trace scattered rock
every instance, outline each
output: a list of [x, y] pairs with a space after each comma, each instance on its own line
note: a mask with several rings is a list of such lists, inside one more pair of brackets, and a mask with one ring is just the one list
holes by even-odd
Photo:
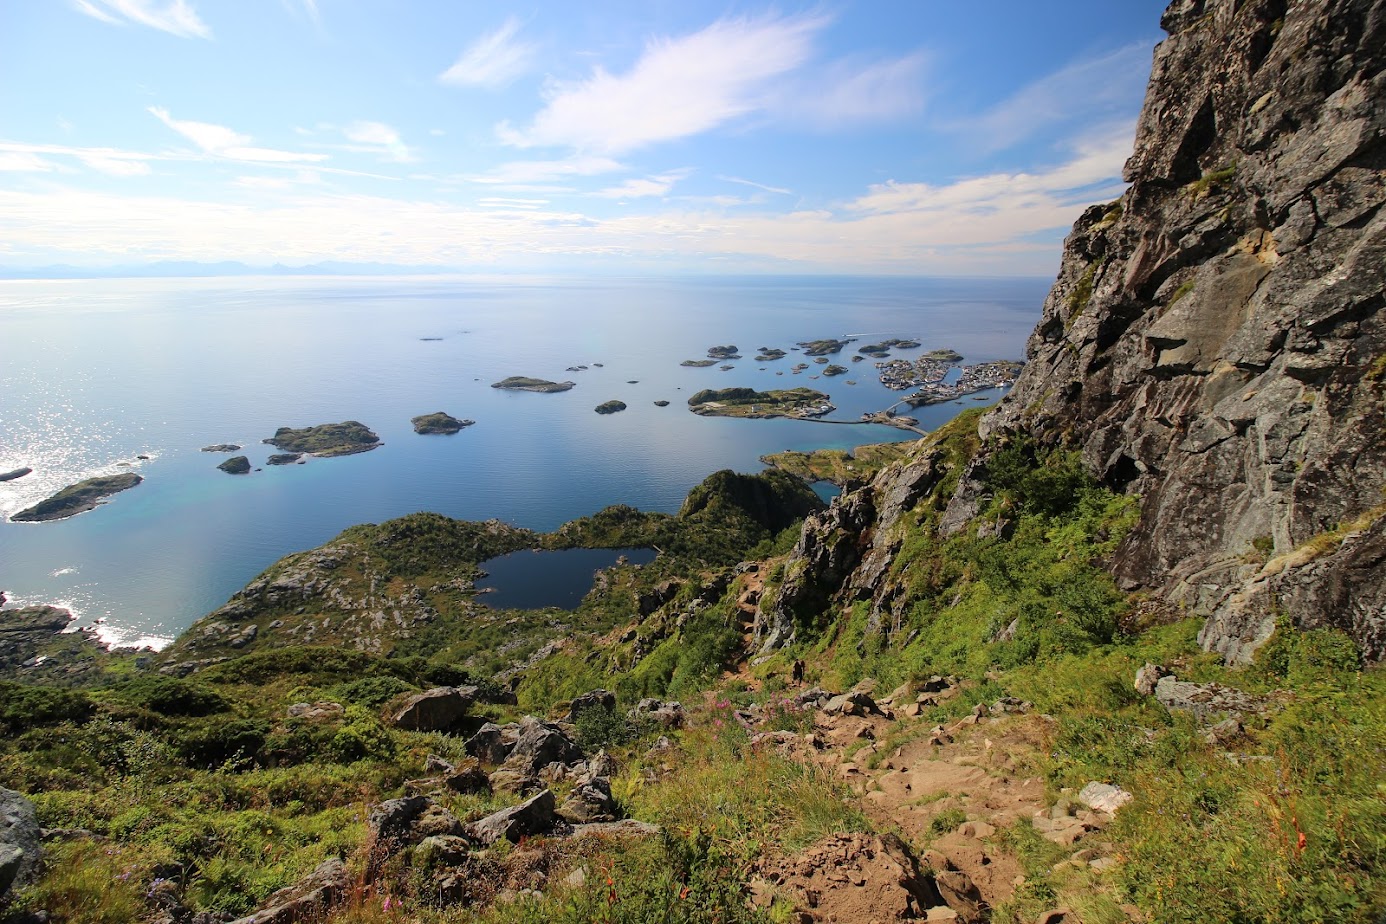
[[610, 780], [604, 776], [596, 776], [578, 784], [558, 811], [566, 819], [576, 824], [615, 821], [619, 814], [619, 809], [611, 793]]
[[512, 842], [518, 842], [521, 837], [550, 833], [561, 821], [555, 814], [555, 801], [552, 791], [545, 789], [521, 804], [501, 810], [466, 826], [466, 835], [486, 847], [503, 838]]
[[486, 764], [502, 764], [508, 756], [518, 735], [517, 727], [511, 729], [512, 734], [507, 736], [505, 729], [488, 721], [472, 736], [464, 742], [464, 752]]

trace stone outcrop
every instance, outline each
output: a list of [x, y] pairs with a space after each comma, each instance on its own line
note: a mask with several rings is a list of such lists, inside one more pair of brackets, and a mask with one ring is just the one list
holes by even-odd
[[[1085, 464], [1108, 485], [1141, 496], [1141, 520], [1115, 555], [1113, 570], [1128, 588], [1154, 590], [1171, 603], [1210, 617], [1201, 637], [1204, 647], [1243, 663], [1271, 633], [1277, 608], [1303, 627], [1334, 625], [1352, 634], [1372, 661], [1386, 655], [1381, 562], [1386, 555], [1381, 519], [1386, 470], [1383, 291], [1386, 287], [1386, 76], [1386, 5], [1379, 0], [1325, 0], [1288, 4], [1280, 0], [1181, 0], [1170, 5], [1125, 179], [1132, 185], [1119, 201], [1087, 210], [1066, 242], [1061, 270], [1028, 347], [1028, 363], [1012, 392], [982, 424], [984, 437], [1029, 432], [1047, 442], [1081, 446]], [[1312, 542], [1313, 554], [1286, 559]]]
[[301, 882], [272, 894], [263, 908], [247, 916], [238, 919], [231, 924], [288, 924], [325, 919], [333, 909], [344, 902], [348, 896], [349, 879], [344, 863], [334, 856], [321, 863], [311, 875]]
[[477, 688], [473, 686], [457, 687], [438, 687], [409, 697], [390, 717], [390, 722], [397, 727], [417, 731], [449, 731], [467, 713], [477, 697]]
[[[1304, 629], [1331, 625], [1350, 634], [1371, 663], [1386, 656], [1386, 316], [1386, 10], [1386, 0], [1176, 0], [1161, 21], [1170, 35], [1158, 48], [1121, 199], [1086, 210], [1065, 243], [1061, 268], [1027, 348], [1027, 362], [1011, 393], [980, 422], [982, 446], [947, 497], [930, 498], [941, 513], [928, 525], [945, 538], [970, 527], [989, 500], [988, 466], [993, 450], [1015, 440], [1079, 451], [1087, 470], [1108, 487], [1140, 498], [1140, 517], [1108, 563], [1123, 590], [1144, 592], [1167, 609], [1206, 617], [1200, 642], [1235, 663], [1246, 663], [1274, 630], [1278, 614]], [[778, 588], [766, 587], [754, 633], [762, 651], [791, 642], [805, 620], [835, 605], [870, 599], [869, 631], [889, 634], [897, 628], [899, 583], [891, 574], [901, 542], [900, 515], [946, 482], [947, 455], [939, 450], [883, 469], [869, 485], [848, 485], [829, 510], [808, 519]], [[1005, 538], [1013, 522], [977, 524], [986, 534]]]

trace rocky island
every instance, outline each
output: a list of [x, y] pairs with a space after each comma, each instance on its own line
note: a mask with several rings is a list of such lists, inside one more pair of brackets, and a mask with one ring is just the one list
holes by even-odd
[[802, 342], [797, 344], [806, 356], [825, 356], [838, 353], [850, 343], [854, 342], [852, 338], [840, 339], [828, 338]]
[[475, 421], [468, 419], [458, 419], [444, 412], [440, 411], [413, 417], [411, 423], [415, 432], [422, 435], [443, 434], [443, 435], [454, 434], [466, 427], [474, 425]]
[[200, 451], [215, 453], [237, 452], [242, 448], [240, 445], [227, 443], [215, 444], [203, 447]]
[[737, 345], [717, 345], [709, 348], [707, 352], [708, 357], [717, 360], [741, 359]]
[[787, 355], [786, 351], [774, 348], [760, 347], [757, 354], [754, 358], [756, 362], [767, 362], [780, 359]]
[[34, 470], [30, 467], [26, 466], [9, 471], [0, 474], [0, 482], [5, 482], [17, 479], [29, 474]]
[[266, 463], [272, 466], [289, 465], [302, 462], [304, 453], [298, 452], [291, 452], [287, 453], [279, 453], [270, 455]]
[[132, 473], [121, 473], [113, 475], [95, 477], [67, 487], [50, 497], [31, 507], [16, 513], [10, 518], [12, 522], [42, 522], [66, 518], [95, 508], [107, 497], [138, 485], [144, 479], [139, 475]]
[[492, 384], [491, 387], [497, 389], [543, 393], [555, 393], [569, 390], [577, 384], [571, 381], [555, 382], [536, 378], [520, 376], [512, 376]]
[[333, 457], [369, 451], [381, 445], [379, 437], [363, 424], [353, 419], [339, 423], [328, 423], [300, 429], [280, 427], [273, 437], [264, 439], [263, 443], [271, 445], [288, 453], [305, 453], [320, 457]]
[[609, 400], [599, 405], [595, 408], [595, 412], [603, 415], [607, 415], [619, 412], [624, 410], [628, 407], [625, 403], [619, 400]]
[[237, 475], [248, 474], [251, 470], [251, 465], [247, 457], [243, 455], [238, 455], [224, 461], [217, 466], [218, 469], [229, 474]]
[[703, 368], [712, 366], [717, 364], [718, 360], [714, 359], [702, 359], [700, 360], [684, 360], [679, 364], [684, 367]]
[[689, 409], [700, 416], [715, 416], [753, 418], [796, 417], [814, 417], [832, 410], [828, 395], [808, 388], [800, 388], [784, 390], [759, 391], [746, 387], [735, 387], [724, 389], [704, 389], [688, 399]]

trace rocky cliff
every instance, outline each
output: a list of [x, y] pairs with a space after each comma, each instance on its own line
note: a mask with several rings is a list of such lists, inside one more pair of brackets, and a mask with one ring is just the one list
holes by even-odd
[[[1029, 362], [1012, 393], [979, 426], [983, 443], [932, 527], [943, 537], [972, 528], [988, 497], [987, 466], [997, 448], [1016, 441], [1080, 450], [1085, 467], [1106, 486], [1140, 498], [1140, 518], [1109, 562], [1122, 587], [1207, 618], [1200, 641], [1235, 662], [1246, 661], [1285, 616], [1301, 627], [1332, 625], [1349, 632], [1372, 662], [1386, 657], [1386, 322], [1381, 313], [1386, 286], [1386, 3], [1381, 0], [1177, 0], [1162, 17], [1168, 36], [1158, 47], [1121, 199], [1088, 209], [1065, 242], [1061, 270], [1028, 346]], [[796, 600], [872, 597], [874, 624], [889, 616], [888, 561], [901, 540], [890, 521], [943, 481], [937, 447], [848, 494], [828, 513], [811, 520], [787, 569], [786, 587], [760, 619], [762, 638], [770, 646], [791, 635]]]

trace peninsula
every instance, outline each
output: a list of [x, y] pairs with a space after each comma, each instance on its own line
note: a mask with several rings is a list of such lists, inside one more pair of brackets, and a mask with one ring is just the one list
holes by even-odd
[[491, 388], [519, 391], [525, 391], [541, 393], [553, 393], [567, 391], [574, 387], [575, 383], [570, 381], [562, 382], [554, 382], [536, 378], [520, 376], [512, 376], [492, 384]]
[[271, 445], [287, 453], [305, 453], [320, 457], [331, 457], [364, 452], [377, 448], [380, 444], [379, 437], [362, 423], [352, 420], [339, 423], [328, 423], [299, 429], [280, 427], [273, 437], [264, 439], [263, 443]]
[[42, 522], [63, 519], [95, 508], [107, 497], [138, 485], [144, 479], [139, 475], [127, 472], [111, 475], [94, 477], [67, 487], [50, 497], [29, 508], [16, 513], [10, 518], [12, 522]]

